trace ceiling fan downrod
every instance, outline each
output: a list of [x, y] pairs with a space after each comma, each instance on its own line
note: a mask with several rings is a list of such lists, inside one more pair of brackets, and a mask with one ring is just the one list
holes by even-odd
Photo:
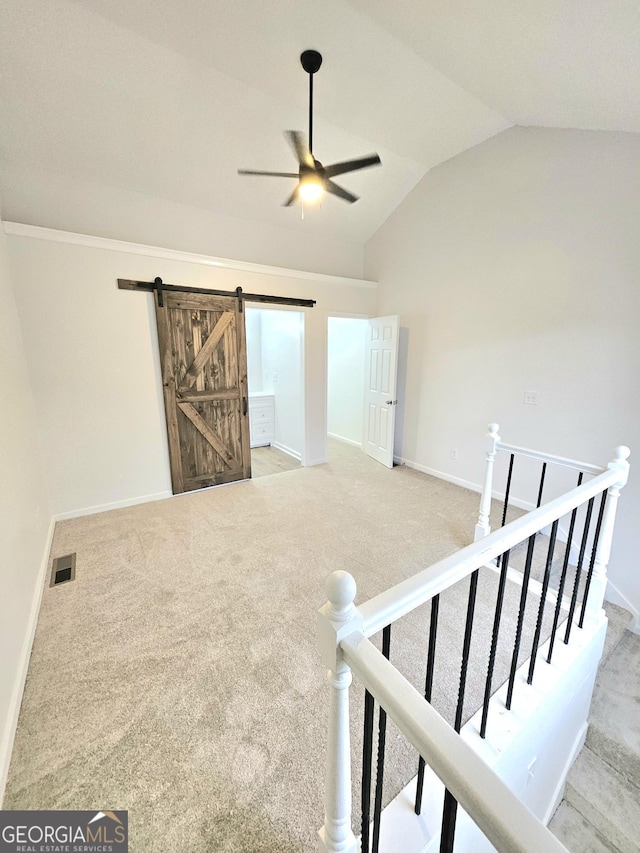
[[300, 57], [300, 61], [303, 68], [309, 75], [309, 132], [308, 136], [309, 144], [309, 150], [313, 155], [313, 75], [320, 69], [322, 62], [322, 56], [317, 50], [305, 50]]

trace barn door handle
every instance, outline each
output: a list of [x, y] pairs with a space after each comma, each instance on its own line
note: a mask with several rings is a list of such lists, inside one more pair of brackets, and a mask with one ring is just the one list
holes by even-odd
[[243, 416], [246, 416], [247, 414], [247, 397], [245, 396], [243, 396]]

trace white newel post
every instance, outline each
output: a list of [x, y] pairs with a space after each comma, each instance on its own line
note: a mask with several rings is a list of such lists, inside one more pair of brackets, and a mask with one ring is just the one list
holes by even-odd
[[500, 437], [498, 433], [499, 425], [495, 423], [489, 425], [489, 431], [486, 437], [486, 463], [485, 476], [481, 498], [479, 517], [475, 530], [474, 542], [486, 537], [491, 531], [490, 522], [490, 517], [494, 463], [500, 441]]
[[328, 736], [328, 750], [324, 801], [325, 813], [324, 824], [319, 833], [319, 852], [324, 853], [357, 853], [357, 844], [351, 825], [351, 773], [349, 719], [349, 689], [352, 679], [351, 671], [343, 659], [339, 644], [349, 634], [362, 628], [362, 620], [354, 604], [356, 589], [355, 580], [348, 572], [336, 571], [330, 575], [325, 586], [328, 601], [320, 610], [318, 616], [318, 637], [321, 656], [328, 669], [328, 680], [330, 687], [330, 698]]
[[620, 472], [620, 478], [608, 491], [595, 558], [590, 589], [585, 614], [588, 620], [599, 617], [604, 603], [607, 580], [607, 570], [611, 549], [617, 504], [621, 489], [627, 482], [629, 470], [629, 464], [627, 460], [630, 454], [630, 449], [625, 446], [620, 446], [615, 449], [615, 457], [606, 467]]

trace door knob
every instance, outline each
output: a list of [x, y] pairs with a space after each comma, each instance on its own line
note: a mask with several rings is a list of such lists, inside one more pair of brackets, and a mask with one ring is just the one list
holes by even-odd
[[387, 400], [386, 403], [388, 405], [397, 405], [398, 400]]

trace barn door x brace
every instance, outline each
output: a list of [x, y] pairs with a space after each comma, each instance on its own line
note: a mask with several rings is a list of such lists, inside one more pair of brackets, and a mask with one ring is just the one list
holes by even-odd
[[148, 292], [157, 292], [157, 300], [159, 308], [164, 306], [163, 291], [201, 294], [215, 296], [224, 296], [237, 297], [239, 304], [239, 311], [243, 312], [243, 301], [305, 307], [312, 307], [316, 304], [316, 300], [292, 298], [260, 294], [245, 293], [240, 286], [233, 291], [217, 290], [184, 286], [165, 284], [159, 276], [152, 282], [147, 282], [123, 279], [118, 279], [118, 289], [133, 290]]

